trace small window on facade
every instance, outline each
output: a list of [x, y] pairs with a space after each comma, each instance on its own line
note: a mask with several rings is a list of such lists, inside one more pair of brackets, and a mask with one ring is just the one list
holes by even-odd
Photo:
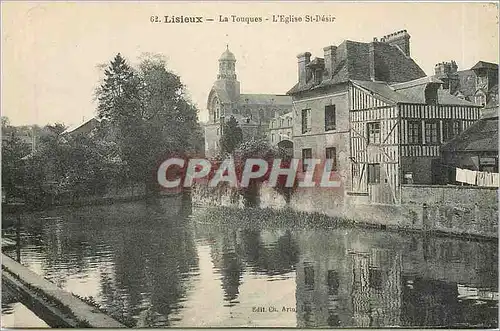
[[284, 125], [284, 119], [280, 119], [280, 126], [283, 127]]
[[371, 184], [376, 184], [380, 183], [380, 164], [368, 164], [368, 183]]
[[217, 135], [220, 135], [220, 128], [217, 128]]
[[408, 143], [411, 144], [421, 144], [422, 140], [421, 139], [422, 134], [421, 133], [421, 121], [409, 121], [408, 124]]
[[353, 177], [357, 177], [359, 174], [359, 164], [357, 163], [353, 163], [352, 166], [352, 175]]
[[439, 125], [438, 121], [426, 121], [425, 124], [425, 143], [428, 144], [439, 144], [440, 139], [439, 138]]
[[312, 150], [311, 148], [307, 148], [302, 150], [302, 158], [303, 166], [302, 164], [303, 171], [307, 171], [307, 166], [304, 162], [305, 159], [312, 159]]
[[335, 105], [328, 105], [326, 106], [325, 107], [325, 131], [335, 130], [336, 128], [336, 109]]
[[337, 158], [336, 147], [330, 147], [326, 148], [326, 159], [331, 159], [332, 161], [332, 171], [336, 171], [337, 169]]
[[334, 295], [338, 294], [339, 282], [339, 277], [338, 272], [332, 270], [328, 270], [327, 279], [328, 288], [329, 294], [333, 294]]
[[370, 287], [376, 289], [380, 289], [382, 288], [383, 282], [382, 274], [381, 270], [373, 268], [370, 268], [369, 271], [369, 281]]
[[314, 270], [312, 266], [308, 266], [304, 267], [304, 273], [305, 277], [304, 278], [306, 287], [307, 286], [314, 286]]
[[288, 126], [291, 126], [292, 122], [292, 119], [289, 117], [288, 116], [287, 123], [288, 121]]
[[271, 142], [274, 142], [275, 138], [275, 136], [273, 133], [271, 136]]
[[380, 122], [372, 122], [367, 124], [368, 138], [368, 143], [371, 144], [380, 144]]
[[302, 132], [303, 134], [311, 131], [310, 122], [310, 109], [303, 109], [301, 113], [302, 117]]
[[453, 139], [455, 137], [460, 134], [461, 129], [460, 122], [459, 120], [443, 120], [443, 140], [446, 141]]

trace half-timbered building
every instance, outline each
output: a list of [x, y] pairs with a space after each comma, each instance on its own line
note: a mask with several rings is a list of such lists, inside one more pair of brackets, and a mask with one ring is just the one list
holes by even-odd
[[293, 100], [292, 116], [293, 120], [293, 142], [294, 158], [308, 158], [333, 159], [335, 175], [342, 183], [342, 187], [328, 195], [332, 205], [345, 199], [345, 192], [352, 190], [351, 132], [350, 117], [350, 88], [352, 80], [367, 81], [385, 81], [402, 83], [424, 77], [425, 73], [410, 56], [409, 34], [404, 30], [382, 37], [379, 42], [376, 37], [371, 43], [359, 42], [347, 40], [336, 46], [328, 46], [323, 49], [325, 57], [311, 59], [311, 53], [305, 52], [298, 55], [298, 81], [295, 85], [287, 94], [292, 96]]
[[351, 81], [349, 89], [350, 155], [352, 178], [351, 190], [348, 194], [365, 197], [364, 202], [389, 204], [400, 202], [400, 192], [401, 184], [441, 184], [443, 170], [440, 159], [441, 146], [472, 125], [480, 117], [480, 106], [451, 95], [439, 87], [443, 82], [431, 76], [407, 82], [394, 84], [369, 81]]

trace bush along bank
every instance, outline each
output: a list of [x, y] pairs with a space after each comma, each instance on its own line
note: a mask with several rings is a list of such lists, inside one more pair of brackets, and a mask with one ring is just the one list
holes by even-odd
[[302, 212], [293, 210], [289, 208], [285, 208], [278, 210], [270, 208], [260, 208], [256, 207], [248, 208], [226, 207], [208, 207], [194, 211], [193, 218], [196, 222], [217, 225], [231, 225], [244, 226], [246, 225], [279, 227], [284, 226], [301, 229], [306, 228], [318, 228], [347, 226], [362, 225], [353, 220], [344, 218], [331, 217], [320, 213], [312, 212]]

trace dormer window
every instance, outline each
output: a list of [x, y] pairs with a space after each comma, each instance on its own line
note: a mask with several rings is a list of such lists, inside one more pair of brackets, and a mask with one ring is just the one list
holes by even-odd
[[308, 70], [312, 75], [313, 83], [316, 85], [322, 82], [324, 67], [324, 59], [320, 58], [315, 58], [315, 59], [308, 64], [307, 63], [306, 70]]
[[322, 79], [323, 73], [322, 75], [323, 71], [320, 69], [318, 69], [314, 71], [313, 75], [314, 83], [316, 84], [320, 84]]
[[439, 104], [438, 103], [438, 93], [439, 85], [435, 84], [428, 84], [425, 89], [425, 98], [426, 104], [433, 105]]

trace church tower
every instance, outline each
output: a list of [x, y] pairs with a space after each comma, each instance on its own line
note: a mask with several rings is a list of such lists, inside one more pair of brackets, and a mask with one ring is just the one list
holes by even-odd
[[216, 81], [213, 86], [218, 90], [226, 91], [225, 92], [231, 103], [236, 103], [239, 101], [240, 93], [240, 84], [237, 78], [235, 69], [236, 59], [234, 55], [228, 48], [226, 45], [226, 49], [219, 59], [219, 70]]

